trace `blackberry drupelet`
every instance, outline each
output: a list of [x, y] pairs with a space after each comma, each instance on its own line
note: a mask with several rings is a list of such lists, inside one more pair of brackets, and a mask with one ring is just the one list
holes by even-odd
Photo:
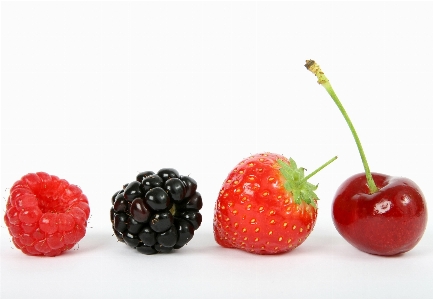
[[118, 240], [125, 243], [139, 252], [144, 254], [167, 253], [175, 249], [179, 249], [188, 243], [194, 236], [194, 231], [198, 229], [202, 220], [202, 216], [199, 211], [202, 207], [202, 199], [200, 194], [197, 190], [197, 182], [189, 176], [182, 176], [173, 168], [163, 168], [156, 173], [149, 171], [142, 172], [137, 175], [136, 180], [124, 185], [122, 190], [116, 192], [112, 197], [112, 204], [110, 216], [114, 233]]

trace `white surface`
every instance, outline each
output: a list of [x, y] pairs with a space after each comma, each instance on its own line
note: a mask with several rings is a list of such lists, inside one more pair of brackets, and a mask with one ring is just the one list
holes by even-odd
[[[383, 258], [361, 253], [343, 240], [333, 228], [330, 212], [333, 195], [340, 182], [363, 168], [350, 133], [332, 100], [303, 65], [306, 59], [315, 59], [326, 73], [356, 126], [373, 171], [409, 177], [421, 187], [430, 206], [433, 193], [431, 178], [433, 143], [431, 109], [433, 2], [200, 2], [44, 2], [1, 2], [1, 187], [4, 202], [12, 183], [28, 172], [45, 171], [79, 185], [90, 199], [91, 215], [87, 235], [74, 250], [55, 258], [28, 257], [13, 248], [5, 225], [1, 227], [1, 298], [130, 298], [134, 297], [201, 298], [430, 298], [433, 290], [433, 244], [432, 221], [428, 225], [424, 238], [414, 250], [399, 257]], [[315, 230], [304, 244], [291, 253], [275, 256], [259, 256], [219, 247], [213, 240], [212, 229], [213, 208], [220, 186], [228, 173], [243, 157], [263, 151], [283, 153], [311, 171], [336, 154], [339, 159], [312, 179], [313, 183], [319, 182], [320, 210]], [[143, 256], [114, 240], [108, 215], [111, 195], [140, 171], [163, 168], [173, 167], [197, 180], [204, 199], [202, 226], [188, 245], [174, 254]]]

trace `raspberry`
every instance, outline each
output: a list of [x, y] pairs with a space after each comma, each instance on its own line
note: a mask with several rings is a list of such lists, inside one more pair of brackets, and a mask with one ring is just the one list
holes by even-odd
[[56, 256], [71, 248], [84, 237], [90, 212], [88, 200], [79, 187], [70, 184], [65, 180], [43, 172], [29, 173], [13, 184], [7, 201], [4, 219], [15, 246], [27, 255], [43, 256]]
[[116, 192], [112, 197], [112, 204], [110, 216], [114, 233], [118, 240], [125, 243], [139, 252], [144, 254], [167, 253], [175, 249], [179, 249], [188, 243], [194, 236], [194, 231], [198, 229], [202, 220], [202, 216], [199, 211], [202, 207], [202, 199], [200, 193], [196, 191], [197, 187], [196, 181], [188, 176], [182, 176], [173, 168], [164, 168], [155, 173], [151, 171], [142, 172], [137, 175], [136, 180], [126, 184], [122, 190]]

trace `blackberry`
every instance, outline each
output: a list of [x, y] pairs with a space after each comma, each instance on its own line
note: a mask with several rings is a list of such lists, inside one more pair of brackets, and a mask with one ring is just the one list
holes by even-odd
[[117, 191], [112, 197], [112, 206], [110, 212], [110, 216], [114, 233], [118, 241], [125, 243], [139, 252], [144, 254], [167, 253], [175, 249], [180, 249], [192, 239], [195, 231], [199, 228], [202, 221], [202, 216], [199, 211], [203, 206], [201, 195], [197, 190], [197, 183], [192, 177], [179, 175], [177, 170], [170, 168], [163, 168], [156, 173], [149, 171], [139, 173], [134, 181], [124, 185], [122, 190]]

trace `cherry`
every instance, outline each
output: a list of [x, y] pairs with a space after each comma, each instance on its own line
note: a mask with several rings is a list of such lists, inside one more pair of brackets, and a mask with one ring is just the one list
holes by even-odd
[[333, 221], [339, 233], [351, 244], [362, 251], [378, 255], [393, 255], [409, 251], [419, 242], [424, 232], [427, 220], [427, 212], [423, 196], [418, 187], [413, 181], [405, 178], [392, 177], [385, 174], [371, 173], [379, 189], [376, 193], [370, 194], [364, 172], [353, 176], [344, 182], [339, 188], [336, 194], [333, 205]]
[[348, 124], [358, 148], [364, 168], [364, 173], [353, 175], [340, 185], [334, 198], [332, 209], [334, 226], [343, 238], [359, 250], [372, 254], [384, 256], [390, 256], [400, 254], [413, 249], [420, 240], [425, 230], [427, 222], [427, 210], [425, 198], [419, 187], [411, 180], [401, 177], [393, 177], [388, 175], [371, 172], [363, 149], [354, 127], [348, 115], [334, 91], [329, 81], [320, 68], [313, 60], [307, 60], [305, 67], [318, 77], [318, 83], [322, 85], [334, 101]]

